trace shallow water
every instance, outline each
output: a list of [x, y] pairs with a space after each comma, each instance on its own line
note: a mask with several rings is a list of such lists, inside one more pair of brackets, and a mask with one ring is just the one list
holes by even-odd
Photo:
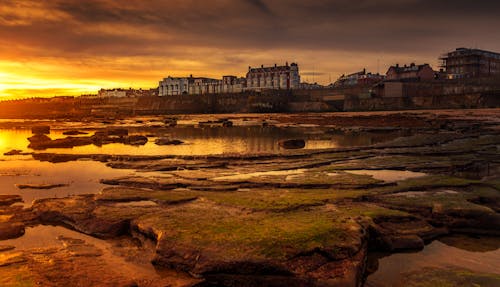
[[[103, 178], [111, 178], [136, 174], [132, 170], [114, 169], [107, 167], [104, 163], [91, 161], [78, 161], [54, 164], [54, 163], [34, 161], [30, 156], [13, 156], [11, 157], [5, 157], [0, 163], [0, 194], [18, 194], [22, 196], [26, 205], [30, 205], [33, 200], [41, 198], [56, 198], [65, 197], [71, 195], [97, 193], [105, 186], [98, 181]], [[15, 186], [17, 184], [67, 184], [67, 186], [50, 189], [20, 189]]]
[[[428, 245], [421, 251], [413, 253], [403, 253], [393, 254], [379, 259], [379, 265], [376, 272], [368, 276], [365, 287], [384, 287], [389, 286], [396, 287], [405, 286], [405, 273], [413, 272], [417, 272], [425, 268], [453, 268], [466, 269], [475, 272], [496, 274], [500, 274], [500, 239], [487, 237], [481, 238], [473, 238], [463, 235], [457, 235], [434, 241]], [[379, 256], [375, 254], [374, 257]]]
[[85, 243], [90, 244], [102, 251], [102, 256], [98, 257], [104, 260], [116, 270], [132, 277], [147, 277], [152, 279], [156, 277], [160, 277], [161, 272], [159, 273], [147, 259], [142, 262], [132, 262], [126, 261], [123, 257], [116, 255], [113, 249], [112, 244], [104, 240], [99, 239], [62, 227], [56, 226], [38, 225], [38, 226], [26, 228], [25, 234], [21, 237], [16, 239], [0, 241], [1, 245], [14, 246], [16, 251], [45, 248], [59, 248], [63, 246], [63, 242], [57, 238], [61, 236], [74, 239], [79, 239], [85, 241]]
[[306, 170], [304, 169], [298, 169], [296, 170], [281, 170], [275, 171], [257, 172], [242, 174], [237, 174], [224, 176], [213, 178], [212, 179], [212, 180], [219, 181], [229, 181], [248, 180], [255, 177], [268, 176], [286, 176], [303, 174]]
[[345, 172], [360, 175], [371, 175], [374, 179], [381, 180], [387, 182], [395, 182], [415, 178], [422, 177], [428, 175], [425, 173], [408, 171], [392, 170], [349, 170]]
[[[278, 145], [279, 141], [285, 139], [301, 138], [306, 140], [305, 149], [320, 149], [369, 145], [390, 140], [400, 136], [400, 133], [368, 133], [358, 134], [346, 133], [326, 134], [324, 129], [298, 127], [288, 128], [249, 126], [235, 126], [230, 128], [214, 127], [180, 126], [173, 128], [134, 127], [126, 126], [131, 134], [139, 134], [148, 136], [148, 142], [143, 146], [133, 146], [115, 143], [99, 147], [94, 145], [75, 147], [68, 149], [48, 149], [41, 152], [83, 154], [113, 154], [136, 155], [199, 155], [233, 153], [265, 153], [286, 151]], [[28, 148], [29, 143], [27, 138], [32, 136], [30, 129], [0, 129], [0, 151], [3, 153], [13, 149], [18, 149], [27, 152], [34, 152]], [[182, 140], [185, 144], [173, 146], [158, 146], [154, 142], [158, 137], [165, 137]], [[52, 129], [49, 136], [53, 139], [67, 137], [62, 134], [66, 129]], [[96, 131], [91, 129], [85, 129], [90, 134], [82, 136], [91, 136]], [[83, 124], [79, 127], [73, 129], [82, 129], [86, 128]]]

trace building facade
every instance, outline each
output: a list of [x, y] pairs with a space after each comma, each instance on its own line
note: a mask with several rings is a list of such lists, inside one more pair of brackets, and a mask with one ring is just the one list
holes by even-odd
[[381, 81], [385, 78], [384, 76], [377, 73], [378, 74], [373, 74], [369, 72], [367, 74], [366, 69], [363, 69], [362, 71], [354, 73], [347, 75], [342, 75], [334, 84], [335, 87], [352, 86], [365, 85], [369, 85], [374, 84]]
[[298, 89], [300, 86], [300, 78], [298, 64], [293, 63], [289, 66], [287, 62], [285, 66], [277, 66], [276, 64], [272, 67], [264, 67], [263, 65], [259, 68], [253, 68], [249, 67], [249, 70], [246, 76], [247, 90], [258, 91], [268, 89]]
[[115, 89], [103, 89], [99, 90], [97, 96], [100, 97], [125, 98], [128, 97], [155, 96], [159, 95], [158, 94], [158, 89], [154, 88], [155, 89], [125, 89], [117, 88]]
[[223, 76], [221, 80], [208, 78], [188, 76], [190, 77], [169, 77], [162, 79], [159, 83], [158, 96], [168, 96], [188, 94], [196, 95], [203, 94], [234, 93], [239, 93], [247, 91], [259, 91], [269, 89], [300, 89], [300, 78], [298, 65], [294, 62], [289, 66], [287, 62], [285, 66], [279, 66], [255, 68], [250, 67], [246, 77], [229, 76]]
[[222, 81], [222, 93], [239, 93], [243, 92], [246, 88], [246, 78], [239, 78], [235, 76], [223, 76]]
[[386, 74], [386, 81], [427, 81], [432, 80], [436, 78], [436, 73], [429, 64], [415, 65], [413, 62], [409, 65], [399, 66], [398, 64], [389, 68]]
[[493, 52], [478, 49], [458, 48], [456, 50], [443, 55], [440, 59], [442, 62], [442, 67], [445, 71], [448, 79], [481, 77], [487, 77], [500, 75], [500, 54]]

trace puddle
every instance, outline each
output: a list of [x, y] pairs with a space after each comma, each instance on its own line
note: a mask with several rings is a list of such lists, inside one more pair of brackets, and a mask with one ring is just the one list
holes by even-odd
[[[124, 127], [128, 129], [130, 134], [148, 135], [148, 142], [142, 146], [133, 146], [116, 143], [104, 145], [100, 147], [93, 145], [81, 146], [68, 149], [55, 148], [46, 150], [46, 152], [57, 153], [88, 154], [116, 154], [139, 155], [199, 155], [233, 153], [266, 153], [284, 151], [278, 144], [279, 140], [294, 138], [303, 138], [306, 142], [305, 149], [319, 149], [367, 145], [391, 140], [401, 136], [401, 133], [366, 133], [359, 135], [355, 135], [347, 133], [341, 133], [333, 135], [325, 133], [325, 130], [319, 127], [299, 126], [287, 128], [282, 128], [274, 126], [267, 127], [242, 125], [229, 128], [217, 127], [203, 127], [183, 125], [179, 125], [173, 128], [153, 128], [147, 124], [143, 126], [126, 124], [125, 126], [112, 125], [117, 128]], [[0, 152], [3, 153], [14, 149], [18, 149], [24, 152], [32, 152], [33, 150], [27, 148], [29, 144], [27, 138], [32, 136], [31, 129], [0, 129]], [[54, 139], [67, 137], [62, 133], [69, 128], [73, 130], [83, 130], [90, 134], [82, 136], [91, 136], [95, 131], [96, 126], [86, 123], [74, 123], [70, 126], [58, 123], [53, 125], [49, 136]], [[173, 146], [159, 146], [154, 143], [156, 139], [162, 137], [183, 140], [185, 144]]]
[[[285, 181], [290, 181], [303, 179], [305, 175], [302, 173], [298, 174], [288, 175], [285, 179]], [[340, 175], [337, 173], [326, 173], [323, 175], [330, 177], [335, 177]]]
[[[41, 162], [33, 160], [27, 160], [12, 159], [4, 161], [0, 161], [0, 194], [16, 194], [21, 195], [24, 201], [27, 206], [31, 205], [33, 200], [41, 198], [56, 198], [65, 197], [71, 195], [96, 193], [106, 186], [98, 182], [103, 178], [112, 178], [126, 176], [135, 174], [132, 170], [113, 169], [100, 162], [88, 161], [79, 161], [55, 164], [47, 162]], [[19, 189], [15, 186], [20, 184], [33, 185], [62, 184], [67, 185], [52, 189]]]
[[371, 175], [374, 179], [381, 180], [387, 182], [394, 182], [414, 178], [422, 177], [428, 174], [417, 172], [408, 171], [390, 170], [349, 170], [345, 172], [360, 175]]
[[154, 207], [159, 205], [156, 202], [147, 200], [143, 200], [145, 201], [134, 201], [121, 203], [117, 203], [113, 204], [114, 206], [119, 207]]
[[104, 260], [109, 266], [123, 274], [131, 277], [140, 278], [150, 278], [148, 279], [160, 278], [161, 276], [154, 267], [148, 260], [143, 260], [148, 263], [130, 262], [115, 254], [111, 243], [81, 233], [57, 226], [53, 226], [39, 225], [40, 226], [26, 228], [25, 234], [19, 238], [10, 240], [0, 241], [1, 245], [13, 246], [16, 248], [11, 252], [16, 252], [31, 249], [42, 249], [63, 247], [63, 240], [57, 238], [62, 238], [60, 237], [82, 240], [86, 243], [94, 246], [99, 249], [103, 254], [97, 258]]
[[[405, 273], [416, 272], [425, 268], [453, 268], [466, 269], [475, 272], [483, 273], [500, 274], [500, 270], [498, 267], [500, 264], [500, 239], [491, 237], [473, 238], [462, 235], [457, 236], [444, 237], [441, 242], [437, 240], [426, 246], [422, 251], [414, 253], [405, 253], [393, 254], [383, 258], [379, 259], [379, 265], [376, 272], [368, 276], [365, 287], [384, 287], [386, 286], [401, 287], [405, 286]], [[488, 248], [481, 246], [488, 241]], [[480, 251], [470, 251], [472, 250], [482, 250]]]
[[298, 169], [294, 170], [286, 170], [274, 171], [260, 172], [256, 172], [244, 174], [238, 174], [219, 177], [214, 178], [211, 180], [218, 181], [226, 181], [243, 180], [247, 180], [255, 177], [268, 176], [294, 176], [302, 174], [307, 170], [305, 169]]

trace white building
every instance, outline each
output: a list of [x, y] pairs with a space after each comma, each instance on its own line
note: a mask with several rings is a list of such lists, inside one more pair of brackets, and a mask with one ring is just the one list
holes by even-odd
[[275, 63], [274, 67], [264, 67], [263, 65], [259, 68], [253, 68], [249, 67], [249, 70], [246, 77], [247, 81], [247, 90], [279, 89], [298, 89], [300, 86], [300, 78], [298, 66], [295, 62], [290, 65], [289, 66], [287, 62], [285, 66], [277, 66]]
[[128, 89], [116, 88], [114, 89], [100, 89], [97, 96], [104, 98], [122, 98], [131, 97], [152, 96], [156, 96], [158, 93], [157, 89], [134, 89], [130, 88]]
[[189, 89], [190, 81], [192, 81], [192, 76], [188, 78], [189, 77], [170, 77], [170, 76], [166, 78], [159, 82], [159, 96], [178, 95], [184, 94], [188, 94], [189, 93]]
[[223, 76], [222, 83], [222, 93], [240, 93], [244, 91], [246, 87], [246, 78], [239, 78], [235, 76]]
[[191, 94], [195, 95], [204, 94], [235, 93], [240, 93], [246, 91], [260, 91], [266, 89], [300, 89], [300, 78], [298, 66], [295, 62], [290, 65], [287, 62], [285, 66], [281, 66], [254, 68], [249, 67], [249, 70], [245, 78], [239, 78], [235, 76], [225, 76], [220, 80], [208, 78], [188, 76], [190, 77], [170, 77], [165, 78], [159, 82], [159, 87], [158, 92], [159, 96], [167, 96], [187, 94]]
[[188, 94], [196, 95], [203, 94], [234, 93], [238, 93], [244, 91], [246, 80], [243, 78], [238, 78], [235, 76], [224, 76], [222, 80], [212, 79], [213, 78], [195, 77], [192, 76], [188, 77], [168, 77], [159, 82], [159, 96], [166, 96]]

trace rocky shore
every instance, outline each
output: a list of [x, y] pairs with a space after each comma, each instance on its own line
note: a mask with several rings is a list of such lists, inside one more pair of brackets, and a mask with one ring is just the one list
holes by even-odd
[[[132, 176], [100, 179], [108, 187], [99, 192], [91, 191], [86, 195], [36, 200], [30, 208], [22, 208], [20, 195], [0, 195], [0, 272], [5, 275], [0, 281], [1, 286], [59, 286], [68, 282], [82, 282], [81, 274], [90, 274], [88, 281], [102, 286], [362, 286], [372, 269], [367, 260], [369, 253], [420, 250], [431, 241], [450, 234], [463, 234], [500, 236], [500, 111], [488, 111], [487, 115], [463, 111], [440, 114], [405, 113], [322, 117], [318, 115], [302, 118], [280, 115], [266, 121], [273, 123], [311, 123], [330, 126], [330, 130], [348, 130], [358, 132], [385, 129], [398, 130], [411, 128], [414, 132], [409, 136], [365, 146], [311, 150], [295, 149], [284, 152], [261, 154], [233, 154], [198, 156], [147, 156], [91, 154], [32, 153], [33, 159], [55, 163], [88, 159], [104, 162], [107, 166], [117, 169], [132, 169], [138, 171]], [[161, 274], [147, 277], [125, 273], [109, 267], [113, 264], [103, 254], [103, 249], [81, 239], [60, 238], [61, 245], [56, 247], [19, 250], [1, 242], [23, 236], [25, 230], [40, 225], [62, 226], [110, 243], [112, 253], [126, 254], [127, 262], [150, 261]], [[100, 138], [129, 139], [129, 135], [114, 136], [102, 133]], [[491, 287], [500, 282], [499, 276], [487, 277]], [[95, 136], [82, 138], [95, 142]], [[149, 254], [140, 260], [138, 254]], [[432, 275], [438, 271], [426, 270]]]

